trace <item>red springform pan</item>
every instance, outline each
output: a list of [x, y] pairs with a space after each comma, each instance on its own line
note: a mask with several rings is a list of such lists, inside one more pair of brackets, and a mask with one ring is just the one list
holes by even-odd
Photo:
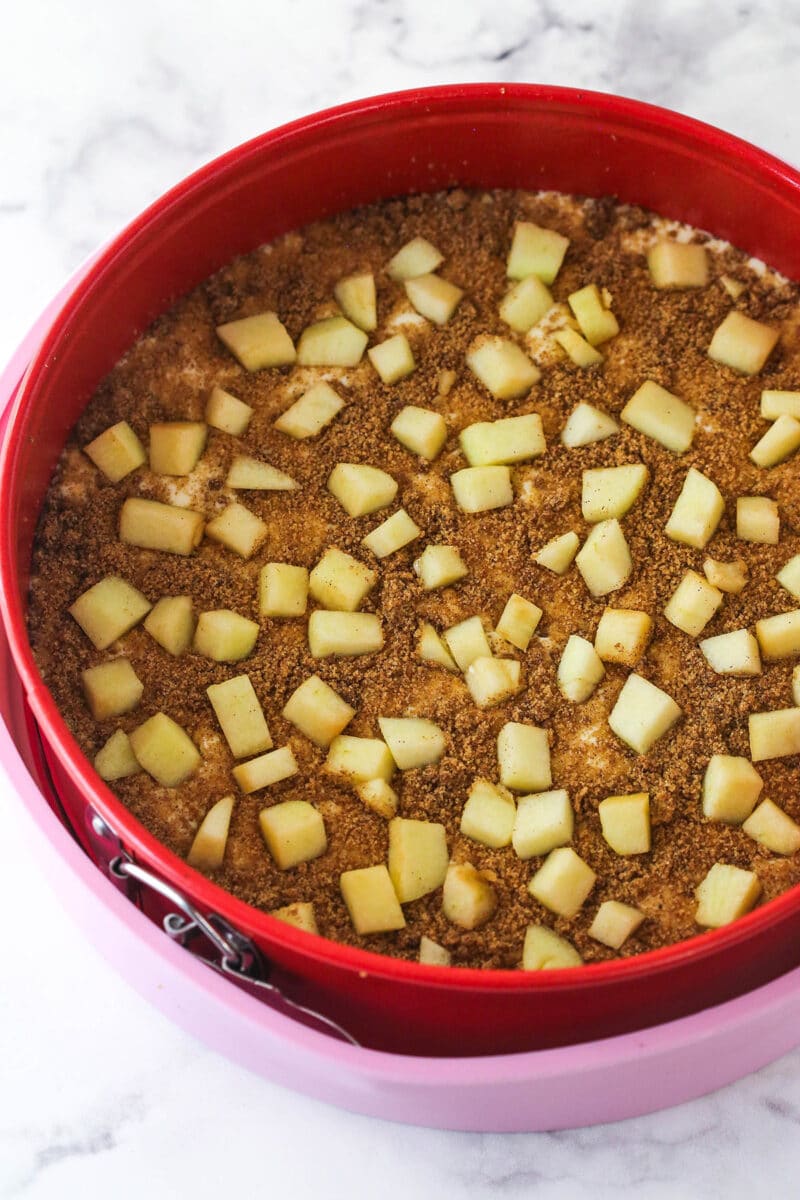
[[611, 195], [712, 232], [795, 278], [800, 278], [800, 173], [733, 136], [675, 113], [618, 97], [548, 86], [491, 84], [432, 88], [381, 96], [312, 115], [255, 139], [208, 164], [156, 202], [113, 241], [62, 306], [28, 371], [8, 423], [0, 457], [0, 605], [9, 643], [62, 805], [88, 851], [106, 865], [87, 831], [87, 815], [101, 814], [133, 859], [179, 889], [203, 913], [218, 913], [255, 943], [288, 993], [343, 1024], [364, 1045], [406, 1054], [482, 1055], [564, 1045], [652, 1026], [737, 996], [800, 965], [800, 888], [793, 889], [726, 927], [638, 957], [545, 972], [430, 967], [366, 952], [297, 930], [230, 896], [157, 842], [103, 784], [67, 728], [37, 670], [28, 641], [25, 620], [32, 541], [48, 483], [68, 434], [98, 384], [136, 337], [174, 301], [232, 258], [307, 222], [380, 198], [452, 187], [550, 189], [598, 197]]

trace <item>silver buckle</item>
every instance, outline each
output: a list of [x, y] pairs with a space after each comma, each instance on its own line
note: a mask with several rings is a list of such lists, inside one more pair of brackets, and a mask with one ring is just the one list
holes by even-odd
[[199, 934], [216, 950], [217, 960], [196, 955], [205, 964], [228, 978], [269, 994], [282, 1007], [288, 1007], [291, 1015], [304, 1016], [331, 1033], [355, 1046], [361, 1045], [356, 1038], [336, 1022], [319, 1012], [294, 1001], [269, 979], [269, 966], [253, 942], [217, 913], [202, 914], [180, 890], [148, 869], [135, 862], [125, 850], [117, 834], [100, 815], [90, 808], [87, 812], [87, 823], [93, 836], [103, 849], [113, 848], [113, 855], [107, 855], [107, 870], [112, 879], [128, 885], [129, 897], [131, 883], [138, 889], [148, 888], [167, 900], [178, 910], [166, 914], [162, 923], [166, 934], [191, 953], [190, 944]]

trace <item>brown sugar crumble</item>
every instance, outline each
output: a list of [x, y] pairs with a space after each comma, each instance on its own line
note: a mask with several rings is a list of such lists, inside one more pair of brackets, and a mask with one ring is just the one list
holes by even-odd
[[[236, 793], [224, 864], [211, 875], [225, 889], [262, 910], [311, 900], [321, 935], [381, 953], [416, 959], [423, 934], [450, 952], [454, 966], [516, 968], [528, 925], [545, 924], [570, 941], [587, 962], [639, 953], [697, 935], [695, 889], [717, 861], [756, 872], [766, 901], [800, 881], [800, 855], [774, 855], [736, 826], [705, 818], [701, 802], [702, 779], [711, 754], [749, 756], [748, 714], [792, 707], [792, 659], [764, 663], [763, 673], [745, 678], [715, 674], [693, 638], [666, 620], [663, 609], [687, 569], [702, 574], [705, 557], [748, 564], [748, 584], [725, 598], [701, 637], [752, 627], [757, 620], [799, 607], [775, 576], [800, 549], [800, 480], [796, 458], [762, 470], [747, 455], [768, 427], [760, 414], [760, 390], [800, 388], [800, 288], [698, 232], [692, 239], [710, 247], [707, 287], [657, 291], [645, 256], [660, 227], [651, 214], [612, 202], [508, 191], [458, 192], [385, 201], [312, 225], [230, 263], [155, 322], [104, 380], [73, 431], [49, 490], [35, 544], [29, 615], [30, 638], [45, 681], [83, 750], [92, 759], [116, 728], [129, 732], [161, 710], [187, 731], [203, 756], [199, 769], [177, 788], [163, 788], [145, 772], [114, 782], [113, 790], [155, 837], [184, 858], [211, 803]], [[341, 872], [387, 862], [388, 822], [365, 806], [349, 783], [324, 771], [326, 754], [280, 715], [293, 690], [316, 673], [357, 711], [345, 733], [379, 738], [378, 716], [421, 716], [439, 724], [447, 742], [440, 762], [394, 775], [401, 817], [444, 824], [451, 858], [488, 872], [498, 899], [493, 918], [473, 931], [455, 926], [443, 914], [441, 887], [403, 906], [405, 929], [359, 936], [338, 887]], [[492, 850], [460, 833], [461, 812], [476, 777], [498, 781], [497, 735], [509, 720], [544, 727], [550, 740], [553, 787], [567, 789], [576, 818], [572, 847], [598, 876], [588, 900], [574, 918], [553, 915], [529, 894], [528, 883], [544, 858], [520, 859], [510, 846]], [[383, 383], [366, 356], [353, 368], [280, 367], [248, 372], [214, 332], [220, 324], [269, 310], [277, 313], [295, 345], [306, 326], [335, 312], [336, 281], [361, 270], [375, 275], [378, 321], [369, 346], [402, 331], [412, 347], [417, 369], [394, 384]], [[621, 332], [601, 346], [603, 362], [582, 370], [552, 345], [549, 316], [528, 336], [513, 334], [498, 316], [514, 224], [529, 220], [571, 239], [551, 292], [557, 304], [588, 283], [608, 290]], [[261, 624], [255, 650], [241, 663], [218, 663], [191, 650], [173, 658], [139, 624], [107, 650], [97, 651], [67, 611], [80, 594], [107, 575], [120, 575], [148, 597], [191, 595], [196, 613], [226, 607]], [[372, 567], [379, 578], [359, 610], [380, 614], [386, 643], [379, 653], [314, 659], [308, 649], [307, 618], [259, 618], [258, 578], [267, 561], [313, 567], [332, 545]], [[636, 754], [611, 732], [607, 718], [631, 669], [611, 663], [588, 701], [565, 700], [555, 674], [571, 633], [591, 641], [608, 605], [648, 612], [655, 629], [636, 672], [670, 694], [684, 717], [644, 754]], [[634, 567], [623, 588], [595, 599], [574, 564], [563, 576], [540, 567], [533, 556], [551, 539], [572, 529], [583, 543], [591, 528], [580, 511], [584, 469], [644, 462], [650, 482], [621, 522]], [[496, 653], [521, 663], [521, 691], [495, 708], [478, 709], [459, 674], [420, 661], [416, 641], [423, 620], [440, 631], [476, 614], [492, 632], [512, 592], [544, 610], [526, 652], [489, 635]], [[219, 385], [254, 409], [241, 439], [212, 428], [197, 469], [185, 479], [156, 475], [145, 465], [112, 485], [81, 449], [116, 422], [127, 420], [146, 447], [152, 422], [203, 419], [209, 390]], [[266, 523], [267, 537], [247, 561], [207, 538], [187, 557], [134, 547], [118, 540], [119, 508], [133, 496], [193, 507], [210, 520], [236, 498]], [[511, 468], [515, 501], [506, 507], [470, 515], [455, 504], [449, 477], [466, 465], [457, 435], [470, 424], [531, 412], [541, 415], [547, 452]], [[276, 747], [292, 746], [298, 774], [250, 795], [239, 794], [230, 772], [235, 764], [205, 690], [242, 672], [250, 676]], [[564, 447], [559, 436], [578, 402], [594, 405], [615, 418], [645, 379], [683, 398], [698, 414], [692, 445], [679, 455], [623, 422], [617, 435], [576, 448]], [[438, 273], [465, 291], [452, 317], [440, 328], [417, 316], [385, 263], [414, 237], [426, 237], [444, 256]], [[329, 846], [322, 856], [281, 871], [265, 847], [258, 820], [261, 809], [289, 799], [309, 800], [323, 816]], [[541, 380], [517, 400], [496, 400], [465, 365], [468, 347], [483, 332], [518, 341], [541, 368]], [[670, 541], [663, 529], [691, 466], [713, 479], [725, 498], [725, 511], [707, 550]], [[780, 341], [757, 376], [742, 376], [707, 356], [713, 333], [732, 309], [781, 330]], [[94, 721], [82, 693], [81, 672], [123, 652], [145, 687], [139, 706], [121, 717]], [[648, 791], [653, 836], [651, 852], [621, 857], [602, 836], [597, 806], [606, 796]], [[397, 497], [388, 509], [352, 519], [325, 486], [339, 462], [371, 463], [397, 480]], [[274, 430], [274, 422], [313, 382], [329, 381], [346, 403], [320, 435], [300, 441]], [[440, 412], [448, 440], [433, 462], [416, 457], [388, 432], [395, 415], [408, 404]], [[297, 491], [232, 492], [224, 485], [231, 459], [242, 452], [266, 460], [298, 481]], [[777, 501], [781, 525], [778, 545], [744, 542], [736, 535], [736, 498], [757, 495]], [[412, 566], [427, 544], [457, 545], [469, 573], [452, 586], [425, 592]], [[609, 899], [637, 907], [646, 918], [617, 952], [588, 935], [598, 907]], [[767, 797], [800, 822], [797, 755], [757, 763]], [[421, 529], [421, 538], [378, 561], [361, 539], [401, 506]], [[735, 300], [720, 281], [724, 275], [745, 285]]]

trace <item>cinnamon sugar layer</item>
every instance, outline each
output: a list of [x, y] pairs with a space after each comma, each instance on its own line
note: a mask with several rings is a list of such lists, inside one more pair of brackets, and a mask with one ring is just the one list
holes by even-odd
[[[709, 287], [675, 294], [653, 289], [643, 253], [658, 227], [650, 214], [605, 200], [579, 201], [547, 194], [456, 192], [391, 201], [320, 222], [231, 263], [159, 318], [101, 384], [66, 446], [46, 500], [36, 541], [29, 618], [31, 638], [44, 679], [79, 742], [91, 758], [118, 726], [128, 731], [161, 709], [186, 728], [204, 755], [198, 774], [177, 789], [165, 790], [144, 774], [117, 782], [113, 790], [157, 838], [184, 856], [210, 803], [233, 790], [232, 759], [205, 694], [208, 686], [247, 671], [264, 708], [275, 745], [292, 744], [300, 773], [256, 796], [237, 796], [224, 866], [214, 879], [242, 899], [264, 909], [312, 899], [322, 935], [400, 957], [415, 957], [423, 932], [450, 950], [456, 965], [518, 966], [526, 925], [542, 921], [568, 937], [588, 961], [614, 956], [586, 935], [599, 903], [612, 898], [638, 906], [648, 917], [619, 953], [630, 955], [695, 935], [693, 890], [716, 860], [756, 870], [768, 900], [800, 880], [800, 862], [771, 855], [741, 831], [703, 818], [699, 788], [711, 753], [748, 754], [747, 715], [791, 705], [791, 661], [766, 664], [760, 677], [738, 679], [714, 675], [696, 643], [664, 619], [663, 608], [687, 568], [701, 572], [705, 554], [668, 540], [662, 530], [690, 465], [712, 477], [726, 498], [726, 512], [707, 550], [717, 560], [746, 559], [750, 580], [740, 595], [728, 595], [703, 637], [738, 629], [797, 605], [774, 576], [800, 548], [800, 482], [796, 460], [764, 472], [747, 455], [767, 427], [758, 412], [761, 388], [799, 388], [798, 287], [756, 267], [739, 251], [713, 243]], [[359, 938], [353, 930], [337, 883], [341, 871], [386, 861], [387, 824], [363, 805], [350, 786], [321, 772], [325, 755], [279, 715], [293, 689], [316, 672], [358, 711], [346, 732], [378, 737], [377, 716], [421, 715], [438, 722], [447, 736], [442, 762], [396, 776], [402, 816], [443, 822], [453, 858], [492, 871], [500, 902], [485, 928], [467, 933], [444, 920], [440, 891], [405, 906], [407, 928], [397, 933]], [[257, 580], [263, 562], [284, 561], [311, 567], [333, 545], [376, 567], [360, 540], [400, 505], [424, 531], [422, 539], [377, 563], [378, 582], [361, 608], [383, 616], [384, 652], [352, 659], [312, 659], [304, 619], [264, 620], [253, 657], [238, 665], [217, 664], [190, 652], [174, 660], [139, 626], [107, 652], [96, 652], [66, 610], [78, 595], [109, 572], [124, 576], [154, 602], [162, 595], [192, 594], [196, 611], [227, 607], [258, 621]], [[465, 350], [479, 332], [513, 336], [497, 315], [514, 220], [533, 220], [570, 236], [570, 248], [552, 291], [557, 302], [588, 282], [609, 289], [622, 332], [602, 348], [604, 363], [582, 371], [555, 355], [548, 340], [535, 331], [527, 341], [543, 375], [528, 396], [511, 402], [494, 400], [465, 367]], [[529, 896], [526, 884], [542, 860], [520, 861], [511, 849], [489, 850], [459, 834], [461, 811], [475, 776], [497, 779], [496, 733], [509, 720], [545, 725], [550, 732], [554, 786], [568, 789], [576, 814], [575, 850], [597, 871], [598, 883], [577, 919], [555, 918]], [[414, 350], [416, 372], [392, 386], [383, 385], [366, 358], [352, 370], [287, 368], [249, 374], [223, 349], [215, 325], [265, 310], [277, 311], [295, 342], [307, 324], [334, 311], [333, 288], [340, 277], [372, 269], [377, 284], [379, 324], [371, 345], [402, 329]], [[611, 733], [606, 719], [629, 671], [612, 664], [589, 702], [566, 702], [555, 685], [558, 659], [571, 632], [592, 639], [605, 604], [646, 610], [656, 622], [653, 638], [638, 671], [674, 697], [686, 716], [644, 756], [636, 756]], [[207, 539], [189, 559], [124, 546], [117, 538], [118, 511], [128, 495], [192, 505], [211, 519], [233, 498], [223, 482], [237, 452], [264, 458], [301, 483], [298, 492], [236, 494], [269, 528], [267, 540], [247, 563]], [[533, 555], [549, 539], [570, 529], [587, 536], [580, 506], [582, 470], [639, 461], [649, 466], [650, 483], [622, 523], [635, 568], [623, 590], [595, 601], [575, 568], [560, 578], [534, 564]], [[498, 642], [503, 654], [521, 660], [524, 689], [515, 699], [485, 712], [474, 707], [461, 677], [420, 662], [414, 649], [422, 619], [441, 629], [476, 613], [493, 630], [512, 590], [539, 604], [545, 614], [525, 654]], [[154, 476], [145, 467], [111, 486], [79, 449], [116, 421], [126, 419], [146, 445], [150, 422], [202, 418], [211, 386], [219, 384], [254, 408], [252, 423], [241, 440], [213, 430], [197, 470], [185, 480]], [[534, 410], [542, 416], [548, 451], [533, 463], [512, 468], [515, 502], [509, 507], [471, 517], [455, 507], [448, 479], [465, 464], [457, 435], [467, 424]], [[685, 399], [699, 414], [692, 448], [679, 458], [626, 425], [611, 439], [570, 451], [558, 441], [568, 415], [581, 400], [617, 416], [637, 387], [650, 378]], [[420, 318], [382, 268], [414, 236], [427, 237], [446, 257], [439, 273], [466, 291], [453, 319], [441, 330]], [[260, 808], [293, 797], [312, 801], [324, 815], [329, 847], [325, 856], [283, 873], [274, 866], [257, 826]], [[706, 357], [713, 331], [734, 304], [718, 278], [725, 273], [747, 285], [734, 307], [785, 332], [760, 376], [744, 379]], [[96, 723], [83, 702], [80, 672], [123, 651], [146, 686], [140, 707], [122, 718]], [[400, 484], [396, 502], [384, 512], [352, 520], [324, 487], [331, 469], [342, 460], [385, 468]], [[601, 837], [597, 806], [606, 795], [647, 790], [651, 796], [652, 852], [632, 859], [617, 856]], [[320, 437], [298, 442], [273, 430], [275, 418], [315, 379], [328, 378], [347, 405]], [[434, 409], [446, 419], [449, 439], [434, 464], [415, 458], [387, 432], [396, 413], [408, 404]], [[779, 503], [782, 535], [778, 546], [744, 544], [734, 536], [737, 495], [768, 495]], [[411, 564], [428, 542], [457, 545], [470, 572], [444, 591], [423, 592]], [[800, 821], [796, 758], [759, 763], [764, 793]], [[451, 391], [441, 396], [437, 382], [444, 369], [456, 373]]]

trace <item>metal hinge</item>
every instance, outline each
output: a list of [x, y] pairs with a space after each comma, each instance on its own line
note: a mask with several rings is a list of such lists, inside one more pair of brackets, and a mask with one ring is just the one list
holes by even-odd
[[202, 936], [216, 953], [216, 959], [197, 954], [200, 960], [223, 975], [238, 983], [268, 994], [279, 1006], [288, 1008], [291, 1015], [303, 1018], [357, 1047], [360, 1043], [348, 1031], [330, 1018], [293, 1000], [269, 979], [269, 965], [253, 942], [217, 913], [202, 914], [180, 890], [148, 869], [135, 862], [124, 849], [118, 835], [98, 813], [88, 808], [87, 822], [94, 839], [98, 840], [105, 851], [108, 871], [111, 878], [127, 885], [132, 899], [130, 884], [136, 889], [147, 888], [164, 898], [178, 910], [167, 913], [163, 919], [163, 927], [168, 936], [189, 950], [192, 941]]

